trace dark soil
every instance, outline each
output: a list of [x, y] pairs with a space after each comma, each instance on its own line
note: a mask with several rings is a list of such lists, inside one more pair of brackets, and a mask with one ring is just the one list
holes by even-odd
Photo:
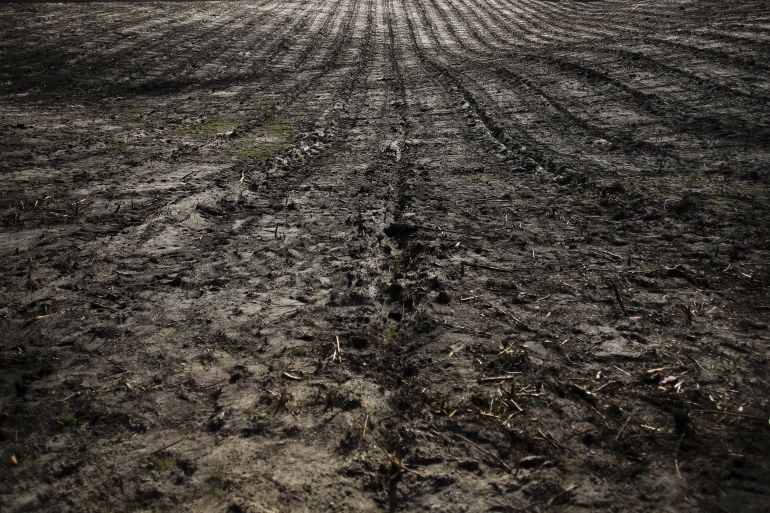
[[200, 511], [224, 513], [298, 511], [588, 511], [765, 512], [770, 506], [770, 413], [768, 379], [770, 288], [770, 107], [770, 5], [767, 1], [653, 0], [261, 0], [237, 2], [3, 3], [0, 12], [0, 511]]

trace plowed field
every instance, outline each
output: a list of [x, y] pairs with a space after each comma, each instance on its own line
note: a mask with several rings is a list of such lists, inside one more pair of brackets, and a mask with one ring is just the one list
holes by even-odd
[[235, 2], [2, 3], [0, 11], [0, 511], [193, 511], [231, 513], [316, 511], [583, 512], [587, 511], [764, 512], [770, 506], [770, 412], [768, 378], [770, 290], [770, 4], [765, 1], [668, 0], [260, 0]]

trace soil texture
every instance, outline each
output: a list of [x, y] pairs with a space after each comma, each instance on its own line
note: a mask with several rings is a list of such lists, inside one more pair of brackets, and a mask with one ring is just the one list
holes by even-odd
[[2, 3], [0, 9], [0, 510], [7, 512], [182, 511], [241, 513], [320, 511], [575, 512], [766, 512], [770, 506], [770, 414], [768, 374], [770, 264], [770, 5], [767, 1], [677, 0], [257, 0], [230, 2]]

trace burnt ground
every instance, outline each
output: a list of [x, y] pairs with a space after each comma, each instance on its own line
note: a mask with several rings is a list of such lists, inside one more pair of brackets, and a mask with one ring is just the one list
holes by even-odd
[[770, 460], [768, 386], [770, 87], [770, 7], [766, 1], [323, 0], [241, 2], [2, 4], [0, 13], [0, 507], [4, 511], [208, 511], [215, 512], [344, 511], [605, 511], [760, 512], [768, 509]]

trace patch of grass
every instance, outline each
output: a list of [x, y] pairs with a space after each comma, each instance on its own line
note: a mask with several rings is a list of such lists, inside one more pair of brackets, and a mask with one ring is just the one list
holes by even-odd
[[495, 183], [495, 180], [487, 174], [479, 173], [480, 174], [469, 175], [468, 180], [474, 183], [484, 185], [491, 185]]
[[74, 134], [72, 140], [84, 146], [89, 146], [98, 143], [99, 139], [95, 136], [90, 134], [86, 135]]
[[251, 144], [243, 144], [234, 151], [235, 156], [244, 159], [263, 160], [268, 158], [274, 154], [274, 145], [269, 143], [255, 143]]
[[60, 426], [69, 427], [76, 425], [79, 421], [75, 413], [68, 409], [60, 413], [55, 419]]
[[740, 201], [734, 196], [720, 195], [715, 195], [707, 198], [706, 201], [710, 206], [719, 207], [731, 208], [735, 208], [739, 205]]
[[48, 141], [60, 141], [71, 138], [70, 134], [64, 131], [44, 131], [39, 137]]
[[148, 135], [142, 135], [144, 136], [137, 137], [135, 138], [131, 141], [134, 146], [141, 145], [141, 146], [145, 146], [150, 144], [156, 140], [156, 138], [152, 136]]
[[391, 324], [388, 328], [387, 330], [386, 337], [386, 341], [388, 345], [393, 345], [396, 343], [397, 339], [397, 329], [396, 325]]
[[265, 137], [266, 136], [272, 139], [284, 140], [288, 140], [291, 132], [291, 128], [288, 124], [280, 123], [268, 123], [264, 128]]
[[157, 471], [164, 471], [170, 469], [175, 463], [175, 458], [169, 455], [160, 455], [151, 464], [153, 469]]
[[395, 257], [390, 260], [390, 266], [391, 270], [394, 275], [394, 276], [398, 276], [400, 274], [401, 268], [401, 260], [399, 257]]
[[222, 466], [216, 466], [206, 473], [200, 486], [200, 493], [203, 495], [212, 496], [222, 496], [232, 487], [232, 481]]
[[233, 145], [233, 153], [236, 157], [244, 159], [261, 160], [265, 160], [276, 155], [290, 147], [288, 143], [284, 141], [279, 142], [275, 141], [267, 141], [256, 139], [243, 139]]
[[240, 119], [235, 118], [233, 119], [221, 119], [208, 121], [192, 127], [192, 132], [203, 135], [213, 135], [226, 132], [233, 129], [240, 123]]
[[220, 117], [216, 117], [197, 123], [185, 123], [175, 127], [169, 133], [172, 135], [183, 137], [213, 137], [227, 132], [236, 128], [237, 126], [245, 121], [245, 117], [236, 115], [237, 116]]
[[143, 122], [143, 117], [140, 109], [136, 108], [130, 108], [114, 114], [114, 121], [120, 123], [126, 123], [135, 124]]
[[124, 142], [117, 142], [119, 143], [114, 143], [111, 148], [111, 151], [118, 153], [127, 153], [131, 152], [132, 148], [133, 147]]

